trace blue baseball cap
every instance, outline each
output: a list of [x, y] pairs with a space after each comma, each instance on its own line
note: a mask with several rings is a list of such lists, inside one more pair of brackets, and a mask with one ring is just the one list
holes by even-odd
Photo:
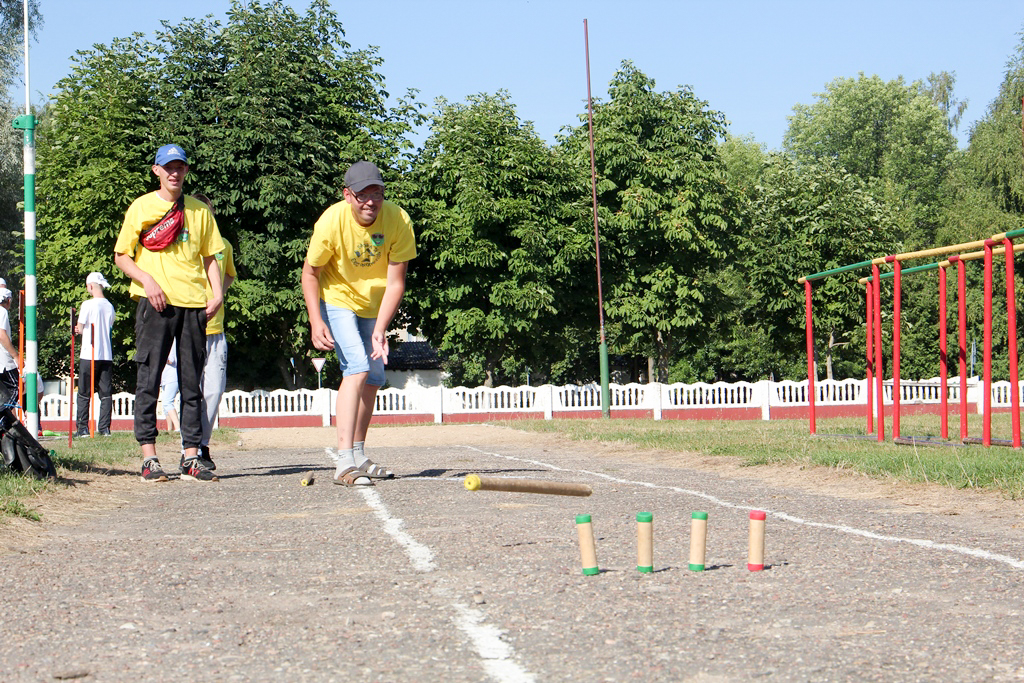
[[161, 146], [157, 151], [155, 157], [155, 164], [162, 166], [177, 160], [188, 164], [186, 154], [182, 147], [172, 144]]

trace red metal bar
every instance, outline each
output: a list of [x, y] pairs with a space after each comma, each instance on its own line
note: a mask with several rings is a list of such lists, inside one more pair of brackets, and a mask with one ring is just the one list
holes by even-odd
[[1018, 359], [1018, 350], [1016, 320], [1016, 307], [1014, 273], [1014, 258], [1013, 243], [1011, 239], [1004, 237], [1007, 310], [1008, 324], [1008, 338], [1009, 370], [1011, 389], [1011, 404], [1012, 448], [1021, 449], [1020, 420], [1020, 393]]
[[809, 434], [816, 434], [815, 387], [815, 374], [812, 311], [812, 286], [810, 280], [805, 280], [805, 319], [808, 374], [809, 425]]
[[987, 447], [991, 446], [991, 404], [992, 374], [991, 370], [992, 350], [992, 305], [993, 283], [993, 265], [992, 240], [986, 240], [984, 247], [984, 358], [983, 435], [982, 440], [983, 446]]
[[865, 432], [869, 434], [874, 431], [874, 424], [873, 379], [874, 371], [873, 348], [873, 285], [869, 282], [866, 287], [865, 293], [866, 305], [866, 416], [867, 423]]
[[940, 363], [940, 398], [941, 402], [940, 417], [940, 434], [943, 439], [948, 439], [948, 381], [947, 334], [947, 272], [945, 266], [938, 268], [939, 298], [939, 341]]
[[958, 284], [958, 345], [959, 367], [960, 393], [960, 440], [966, 439], [968, 435], [967, 412], [967, 357], [966, 284], [965, 263], [956, 257]]
[[900, 407], [901, 403], [900, 388], [900, 359], [901, 351], [900, 344], [901, 338], [900, 334], [901, 326], [901, 262], [894, 259], [894, 279], [893, 308], [894, 312], [893, 329], [893, 356], [892, 360], [893, 372], [893, 421], [892, 432], [894, 440], [900, 437]]
[[874, 314], [875, 318], [874, 331], [875, 341], [874, 345], [875, 353], [875, 373], [877, 408], [877, 439], [880, 443], [885, 440], [884, 413], [884, 367], [882, 359], [881, 325], [880, 304], [881, 297], [880, 292], [881, 281], [880, 276], [880, 270], [877, 264], [872, 264], [872, 270], [874, 286]]

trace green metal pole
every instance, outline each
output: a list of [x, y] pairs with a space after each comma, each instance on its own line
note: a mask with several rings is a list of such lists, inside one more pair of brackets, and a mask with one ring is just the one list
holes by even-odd
[[611, 401], [610, 394], [610, 378], [608, 348], [603, 333], [600, 348], [600, 362], [601, 384], [601, 400], [602, 418], [610, 418], [610, 405]]
[[33, 435], [37, 434], [39, 429], [38, 396], [37, 392], [38, 350], [36, 319], [37, 297], [36, 266], [35, 161], [35, 148], [34, 139], [35, 117], [29, 113], [14, 119], [13, 128], [24, 130], [24, 205], [25, 290], [26, 294], [25, 311], [25, 345], [24, 378], [27, 427]]
[[35, 145], [34, 138], [35, 118], [31, 112], [30, 94], [29, 41], [29, 24], [28, 1], [23, 3], [24, 71], [26, 89], [25, 114], [15, 119], [13, 128], [24, 130], [24, 202], [25, 290], [26, 294], [25, 309], [25, 356], [23, 372], [24, 379], [27, 429], [35, 436], [39, 431], [38, 392], [38, 350], [36, 320], [37, 290], [36, 269], [35, 158]]

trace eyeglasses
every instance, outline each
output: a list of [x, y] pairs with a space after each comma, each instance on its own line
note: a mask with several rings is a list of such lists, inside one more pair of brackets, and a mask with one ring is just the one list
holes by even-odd
[[379, 202], [384, 200], [384, 193], [381, 191], [375, 191], [377, 192], [359, 193], [360, 194], [351, 193], [358, 204], [362, 205], [372, 200]]

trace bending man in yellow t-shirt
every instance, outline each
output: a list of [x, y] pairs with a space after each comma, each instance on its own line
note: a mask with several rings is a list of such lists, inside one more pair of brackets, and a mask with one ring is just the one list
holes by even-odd
[[[176, 340], [178, 373], [181, 399], [180, 423], [183, 449], [180, 465], [181, 479], [199, 481], [217, 481], [217, 477], [200, 462], [198, 451], [202, 438], [200, 378], [205, 361], [207, 320], [213, 317], [222, 304], [221, 276], [216, 255], [225, 248], [213, 216], [206, 204], [183, 194], [183, 184], [189, 168], [184, 150], [176, 145], [165, 145], [157, 151], [151, 170], [159, 178], [160, 188], [136, 199], [128, 209], [114, 249], [116, 266], [132, 279], [129, 294], [137, 301], [135, 362], [138, 368], [134, 415], [134, 432], [143, 454], [142, 477], [143, 482], [167, 481], [156, 454], [156, 406], [162, 371], [172, 345]], [[161, 233], [163, 227], [171, 240], [166, 245], [155, 243], [148, 249], [148, 236]], [[207, 298], [206, 283], [211, 284], [212, 296]]]
[[360, 161], [352, 165], [345, 174], [344, 200], [329, 207], [316, 223], [302, 270], [301, 285], [310, 321], [312, 343], [317, 350], [335, 350], [342, 369], [343, 378], [337, 394], [337, 449], [326, 449], [336, 468], [334, 482], [346, 486], [373, 484], [372, 479], [394, 477], [390, 470], [368, 459], [362, 449], [373, 411], [377, 391], [385, 382], [384, 366], [387, 362], [388, 348], [386, 333], [404, 295], [408, 261], [416, 256], [415, 239], [410, 219], [406, 212], [384, 198], [384, 182], [378, 168], [370, 162]]

